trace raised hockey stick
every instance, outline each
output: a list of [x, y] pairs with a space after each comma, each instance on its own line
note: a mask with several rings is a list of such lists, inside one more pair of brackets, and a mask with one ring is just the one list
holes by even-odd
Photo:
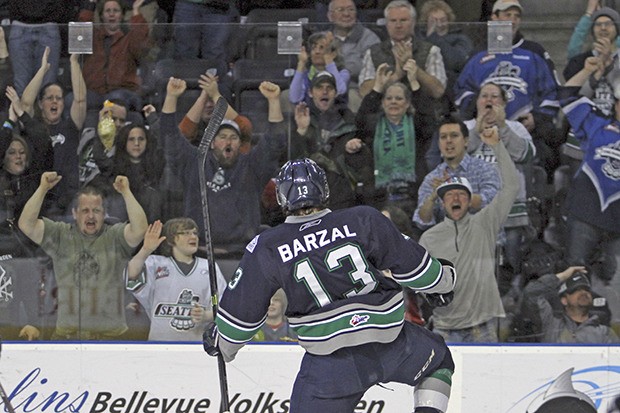
[[[15, 411], [3, 387], [1, 383], [0, 384], [0, 398], [4, 404], [5, 405], [5, 409], [10, 413], [15, 413]], [[1, 356], [2, 343], [2, 339], [0, 336], [0, 354]]]
[[[199, 148], [202, 157], [199, 169], [199, 176], [203, 221], [205, 233], [206, 250], [209, 268], [209, 278], [211, 294], [211, 304], [214, 319], [217, 313], [218, 304], [216, 271], [212, 240], [209, 210], [208, 203], [208, 192], [206, 181], [205, 169], [208, 151], [213, 140], [223, 120], [229, 104], [221, 96], [217, 101], [213, 110], [211, 117], [202, 137]], [[217, 358], [219, 379], [221, 398], [221, 412], [227, 412], [229, 408], [228, 386], [227, 381], [226, 366], [222, 354], [218, 354]]]

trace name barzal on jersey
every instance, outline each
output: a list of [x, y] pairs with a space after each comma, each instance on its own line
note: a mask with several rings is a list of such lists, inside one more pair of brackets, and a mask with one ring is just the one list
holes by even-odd
[[[301, 253], [305, 253], [309, 251], [321, 248], [338, 240], [356, 237], [357, 233], [350, 231], [347, 224], [342, 226], [329, 229], [324, 229], [313, 232], [294, 239], [292, 242], [279, 245], [277, 248], [283, 263], [297, 257]], [[299, 227], [301, 231], [319, 223], [322, 220], [318, 220]]]

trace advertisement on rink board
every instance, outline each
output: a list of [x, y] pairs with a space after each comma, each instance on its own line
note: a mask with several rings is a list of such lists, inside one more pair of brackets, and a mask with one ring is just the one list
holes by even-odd
[[[205, 354], [200, 344], [25, 344], [4, 342], [0, 365], [0, 381], [16, 412], [153, 413], [219, 413], [220, 393], [216, 359]], [[608, 412], [614, 401], [620, 394], [620, 347], [516, 346], [450, 346], [456, 365], [448, 413], [534, 413], [538, 411], [566, 413], [566, 399], [572, 399], [585, 412]], [[231, 413], [286, 413], [290, 411], [289, 397], [304, 351], [295, 344], [271, 345], [247, 345], [232, 363], [227, 364]], [[412, 388], [394, 383], [387, 383], [369, 390], [355, 409], [355, 413], [410, 413], [413, 409]]]

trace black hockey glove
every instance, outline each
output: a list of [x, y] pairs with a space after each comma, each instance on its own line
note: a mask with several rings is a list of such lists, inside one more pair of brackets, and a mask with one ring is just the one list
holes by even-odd
[[221, 353], [217, 344], [218, 334], [217, 326], [215, 322], [211, 321], [207, 325], [203, 334], [203, 347], [206, 352], [211, 356], [217, 356]]

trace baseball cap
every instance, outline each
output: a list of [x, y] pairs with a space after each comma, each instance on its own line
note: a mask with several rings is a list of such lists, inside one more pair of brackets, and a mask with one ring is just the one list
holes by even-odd
[[591, 291], [591, 285], [589, 280], [585, 273], [577, 272], [572, 275], [571, 277], [561, 284], [558, 293], [560, 296], [566, 294], [570, 294], [574, 292], [578, 289], [584, 287], [588, 288], [586, 289]]
[[335, 88], [336, 88], [336, 82], [333, 75], [330, 72], [326, 71], [321, 71], [314, 76], [311, 83], [311, 87], [313, 88], [321, 84], [321, 83], [328, 82]]
[[516, 7], [517, 8], [522, 12], [523, 12], [523, 8], [520, 4], [518, 0], [499, 0], [494, 3], [492, 11], [494, 13], [498, 11], [504, 11], [512, 7]]
[[467, 179], [468, 178], [455, 176], [449, 178], [443, 183], [437, 187], [437, 192], [438, 196], [442, 199], [447, 191], [454, 189], [462, 189], [468, 192], [470, 198], [472, 194], [472, 189], [471, 185]]
[[226, 119], [223, 119], [221, 123], [219, 129], [218, 127], [218, 132], [223, 128], [229, 128], [235, 130], [240, 137], [241, 135], [240, 128], [238, 124], [234, 121]]
[[593, 13], [591, 18], [592, 24], [593, 29], [596, 21], [599, 17], [604, 16], [609, 17], [614, 23], [616, 27], [616, 31], [619, 36], [620, 34], [619, 30], [620, 24], [620, 14], [612, 8], [608, 7], [603, 7]]

